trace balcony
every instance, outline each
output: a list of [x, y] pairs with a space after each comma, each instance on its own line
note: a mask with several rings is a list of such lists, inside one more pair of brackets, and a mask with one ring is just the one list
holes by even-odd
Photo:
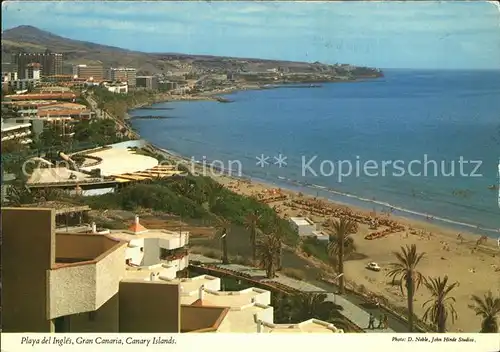
[[95, 311], [118, 292], [119, 282], [125, 275], [125, 268], [124, 263], [126, 243], [110, 239], [103, 235], [93, 234], [82, 234], [56, 233], [56, 239], [55, 264], [49, 272], [49, 306], [48, 319], [53, 319], [61, 316], [86, 312]]

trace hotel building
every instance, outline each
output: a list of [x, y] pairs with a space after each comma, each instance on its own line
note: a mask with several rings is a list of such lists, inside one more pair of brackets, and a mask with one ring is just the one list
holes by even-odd
[[82, 64], [78, 65], [74, 65], [73, 68], [73, 76], [77, 78], [96, 81], [102, 81], [104, 77], [104, 73], [103, 66], [101, 65], [89, 65]]
[[123, 67], [119, 68], [110, 68], [108, 72], [108, 79], [115, 82], [125, 82], [127, 83], [129, 87], [135, 87], [136, 85], [136, 74], [137, 72], [135, 68], [126, 68]]
[[63, 59], [62, 54], [58, 53], [18, 53], [12, 55], [12, 63], [16, 65], [19, 79], [27, 78], [25, 69], [27, 65], [32, 63], [36, 63], [40, 64], [41, 68], [41, 76], [46, 76], [61, 75], [63, 72]]
[[136, 80], [136, 84], [137, 88], [144, 88], [148, 90], [157, 90], [158, 88], [158, 78], [154, 76], [137, 76]]
[[340, 333], [344, 332], [331, 324], [313, 319], [297, 324], [274, 324], [270, 291], [254, 288], [233, 292], [222, 292], [220, 278], [204, 275], [191, 278], [178, 278], [180, 272], [188, 266], [188, 255], [185, 247], [189, 242], [189, 233], [145, 229], [137, 216], [131, 228], [124, 231], [98, 232], [94, 225], [89, 233], [55, 231], [57, 210], [48, 208], [3, 208], [2, 231], [3, 236], [2, 255], [3, 288], [2, 293], [3, 332], [118, 332], [133, 333], [222, 332], [313, 332]]

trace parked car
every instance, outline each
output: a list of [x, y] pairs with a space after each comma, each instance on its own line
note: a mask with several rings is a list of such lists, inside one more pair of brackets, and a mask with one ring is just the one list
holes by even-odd
[[381, 270], [381, 268], [378, 264], [374, 262], [370, 262], [366, 267], [368, 269], [373, 271], [377, 271], [377, 272]]

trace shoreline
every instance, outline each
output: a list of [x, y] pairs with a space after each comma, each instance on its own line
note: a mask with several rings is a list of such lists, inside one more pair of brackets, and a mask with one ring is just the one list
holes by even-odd
[[[461, 231], [459, 238], [455, 229], [436, 223], [419, 220], [399, 215], [373, 214], [368, 210], [354, 205], [344, 204], [334, 200], [317, 197], [313, 194], [290, 188], [282, 187], [278, 184], [253, 178], [224, 175], [209, 175], [225, 187], [238, 194], [248, 196], [258, 196], [263, 194], [275, 201], [259, 200], [266, 203], [282, 217], [307, 216], [315, 223], [329, 232], [329, 227], [322, 226], [326, 220], [337, 219], [336, 215], [321, 214], [288, 204], [292, 201], [321, 203], [324, 209], [341, 209], [340, 214], [347, 209], [351, 217], [377, 217], [404, 227], [379, 238], [368, 239], [368, 234], [375, 232], [366, 223], [358, 222], [359, 228], [358, 232], [352, 235], [357, 247], [357, 253], [365, 255], [364, 259], [347, 259], [344, 266], [346, 282], [353, 283], [359, 289], [383, 297], [396, 306], [406, 307], [406, 296], [401, 294], [399, 286], [392, 285], [386, 276], [391, 264], [395, 262], [394, 252], [399, 252], [402, 246], [415, 244], [419, 253], [425, 253], [425, 257], [417, 269], [426, 277], [449, 276], [451, 282], [457, 281], [458, 285], [451, 294], [456, 300], [455, 307], [459, 316], [458, 321], [448, 323], [449, 331], [468, 332], [477, 331], [481, 321], [470, 308], [470, 296], [474, 294], [481, 296], [489, 290], [496, 294], [492, 278], [500, 274], [500, 251], [494, 239], [488, 239], [486, 243], [478, 243], [479, 235], [466, 231]], [[425, 287], [420, 287], [415, 296], [415, 314], [421, 319], [425, 311], [421, 304], [432, 298]], [[190, 162], [188, 158], [163, 148], [152, 146], [173, 160], [179, 162]], [[373, 261], [378, 263], [382, 268], [381, 272], [373, 272], [366, 270], [366, 264]], [[319, 259], [313, 256], [306, 256], [311, 264], [316, 266]], [[382, 231], [387, 230], [387, 226], [379, 226]], [[194, 169], [200, 171], [201, 164]], [[321, 262], [318, 267], [328, 264]], [[280, 199], [284, 195], [286, 199]]]
[[[337, 191], [335, 189], [276, 176], [276, 180], [269, 180], [263, 179], [249, 175], [242, 175], [240, 176], [231, 174], [231, 170], [215, 170], [223, 175], [222, 176], [237, 180], [244, 180], [266, 185], [270, 188], [279, 188], [284, 189], [290, 192], [303, 193], [315, 198], [331, 202], [337, 205], [347, 207], [363, 213], [370, 213], [377, 207], [376, 211], [383, 214], [389, 209], [392, 209], [391, 217], [398, 218], [409, 221], [416, 221], [429, 227], [439, 227], [457, 233], [466, 234], [475, 238], [485, 235], [489, 238], [496, 239], [500, 234], [497, 229], [485, 228], [455, 220], [441, 217], [433, 214], [426, 214], [399, 206], [390, 204], [381, 200], [374, 200], [361, 197], [353, 194]], [[147, 142], [156, 149], [167, 154], [171, 157], [187, 163], [192, 163], [191, 159], [185, 156], [152, 144]], [[210, 165], [205, 167], [210, 170]]]

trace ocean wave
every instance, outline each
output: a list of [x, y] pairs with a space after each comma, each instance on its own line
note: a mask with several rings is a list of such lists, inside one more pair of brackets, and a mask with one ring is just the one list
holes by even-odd
[[487, 232], [496, 234], [500, 232], [500, 229], [487, 228], [464, 222], [454, 220], [434, 215], [434, 214], [425, 213], [394, 205], [387, 202], [367, 198], [348, 193], [335, 190], [322, 186], [295, 180], [287, 179], [285, 181], [295, 185], [299, 185], [306, 188], [326, 190], [326, 192], [344, 197], [371, 204], [375, 204], [380, 206], [399, 211], [399, 212], [412, 215], [423, 218], [435, 220], [454, 225]]

